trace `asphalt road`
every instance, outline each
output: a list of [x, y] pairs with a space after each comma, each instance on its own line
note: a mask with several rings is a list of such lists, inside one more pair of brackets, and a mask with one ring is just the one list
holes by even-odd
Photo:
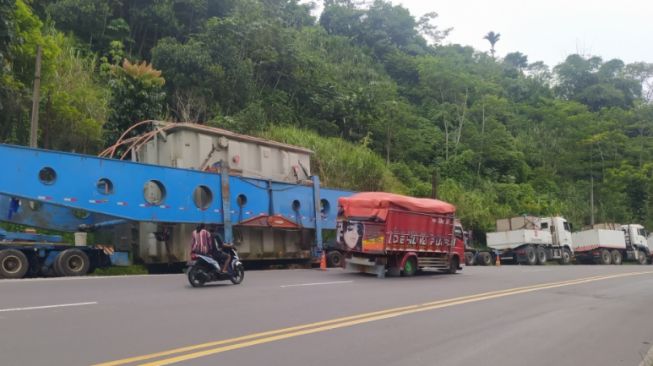
[[334, 269], [324, 272], [317, 270], [247, 271], [243, 284], [237, 286], [222, 283], [199, 289], [191, 288], [183, 275], [173, 275], [97, 278], [0, 280], [0, 366], [75, 365], [336, 365], [611, 365], [653, 365], [653, 357], [642, 364], [653, 343], [653, 266], [535, 266], [470, 267], [455, 275], [429, 274], [408, 278], [377, 278]]

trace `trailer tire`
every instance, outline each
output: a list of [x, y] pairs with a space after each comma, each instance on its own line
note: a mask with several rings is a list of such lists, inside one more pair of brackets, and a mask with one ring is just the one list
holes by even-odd
[[545, 265], [547, 261], [547, 257], [545, 249], [542, 247], [538, 246], [535, 251], [536, 251], [537, 263], [539, 265]]
[[61, 268], [60, 262], [60, 258], [61, 258], [63, 252], [60, 252], [55, 258], [48, 272], [50, 276], [57, 277], [61, 277], [66, 276], [66, 275]]
[[600, 255], [598, 259], [599, 260], [599, 264], [607, 265], [611, 264], [611, 255], [609, 251], [605, 249], [603, 249], [602, 251], [601, 249]]
[[475, 265], [475, 254], [471, 252], [465, 252], [465, 264], [469, 266], [471, 266]]
[[409, 257], [404, 264], [403, 271], [403, 275], [407, 277], [414, 276], [417, 270], [417, 268], [416, 261], [414, 257]]
[[342, 254], [338, 251], [332, 251], [328, 253], [327, 258], [327, 264], [331, 267], [342, 267], [344, 262], [343, 260], [344, 258]]
[[641, 250], [639, 250], [638, 253], [638, 261], [637, 259], [638, 264], [643, 265], [647, 264], [648, 260], [645, 252]]
[[486, 266], [491, 265], [492, 259], [491, 254], [487, 252], [481, 252], [477, 254], [477, 264], [484, 266]]
[[527, 265], [535, 265], [537, 262], [537, 257], [535, 248], [530, 245], [525, 248], [526, 262]]
[[59, 271], [60, 274], [64, 276], [82, 276], [88, 273], [90, 266], [90, 260], [86, 253], [78, 249], [66, 249], [58, 255], [55, 261], [55, 271]]
[[0, 277], [11, 279], [23, 278], [29, 269], [29, 262], [26, 255], [21, 251], [13, 249], [0, 250]]
[[623, 260], [622, 255], [619, 251], [615, 250], [614, 249], [611, 253], [611, 256], [612, 264], [617, 265], [621, 265]]
[[561, 259], [559, 260], [559, 264], [563, 265], [567, 265], [571, 263], [571, 251], [567, 248], [563, 248], [562, 252], [561, 253]]

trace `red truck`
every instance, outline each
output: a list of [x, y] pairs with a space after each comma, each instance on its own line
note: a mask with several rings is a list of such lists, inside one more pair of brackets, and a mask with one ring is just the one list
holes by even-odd
[[462, 226], [455, 219], [455, 206], [440, 200], [416, 198], [381, 192], [364, 192], [339, 199], [339, 210], [337, 226], [337, 244], [345, 254], [345, 265], [347, 269], [375, 274], [381, 278], [387, 274], [394, 277], [398, 275], [413, 276], [418, 270], [427, 269], [443, 270], [452, 274], [459, 270], [464, 256], [464, 242]]

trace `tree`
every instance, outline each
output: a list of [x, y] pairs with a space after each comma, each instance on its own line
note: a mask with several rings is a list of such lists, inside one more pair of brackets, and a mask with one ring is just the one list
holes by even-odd
[[507, 54], [504, 58], [503, 63], [509, 66], [517, 69], [522, 71], [528, 67], [528, 57], [520, 52], [513, 52]]
[[[125, 59], [121, 65], [112, 66], [112, 77], [109, 83], [111, 94], [109, 105], [110, 113], [107, 122], [104, 127], [104, 140], [106, 146], [113, 144], [123, 132], [133, 124], [144, 120], [161, 118], [165, 99], [164, 85], [166, 80], [161, 76], [161, 71], [155, 69], [145, 61], [133, 63]], [[130, 136], [136, 135], [144, 130], [135, 129]]]
[[88, 153], [97, 153], [102, 145], [102, 125], [106, 122], [108, 111], [107, 106], [109, 97], [107, 89], [102, 87], [95, 76], [95, 71], [97, 67], [96, 58], [82, 55], [74, 39], [60, 33], [55, 36], [56, 44], [61, 50], [53, 61], [54, 67], [53, 72], [45, 75], [42, 87], [42, 93], [43, 99], [40, 118], [41, 146], [50, 149]]
[[491, 54], [494, 59], [495, 56], [495, 46], [498, 41], [499, 41], [500, 37], [500, 33], [495, 33], [494, 31], [490, 31], [482, 38], [487, 40], [491, 45]]

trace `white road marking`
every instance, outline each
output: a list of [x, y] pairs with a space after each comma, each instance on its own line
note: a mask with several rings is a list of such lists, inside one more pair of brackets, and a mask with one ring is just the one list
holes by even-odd
[[348, 281], [337, 281], [329, 282], [309, 283], [302, 284], [282, 285], [280, 286], [281, 288], [294, 287], [312, 286], [323, 285], [342, 284], [355, 282], [352, 280]]
[[83, 306], [90, 305], [95, 305], [99, 303], [95, 302], [83, 302], [81, 303], [60, 304], [54, 305], [37, 306], [31, 307], [10, 308], [4, 309], [0, 309], [0, 312], [23, 311], [30, 310], [36, 310], [56, 308], [67, 307]]
[[91, 276], [83, 277], [85, 276], [77, 277], [76, 276], [70, 277], [39, 278], [10, 279], [0, 279], [0, 285], [5, 284], [11, 284], [33, 282], [56, 281], [65, 281], [84, 280], [107, 279], [119, 279], [123, 278], [146, 277], [154, 277], [179, 276], [183, 274], [160, 274], [154, 275], [145, 274], [141, 275], [127, 275], [105, 276]]

